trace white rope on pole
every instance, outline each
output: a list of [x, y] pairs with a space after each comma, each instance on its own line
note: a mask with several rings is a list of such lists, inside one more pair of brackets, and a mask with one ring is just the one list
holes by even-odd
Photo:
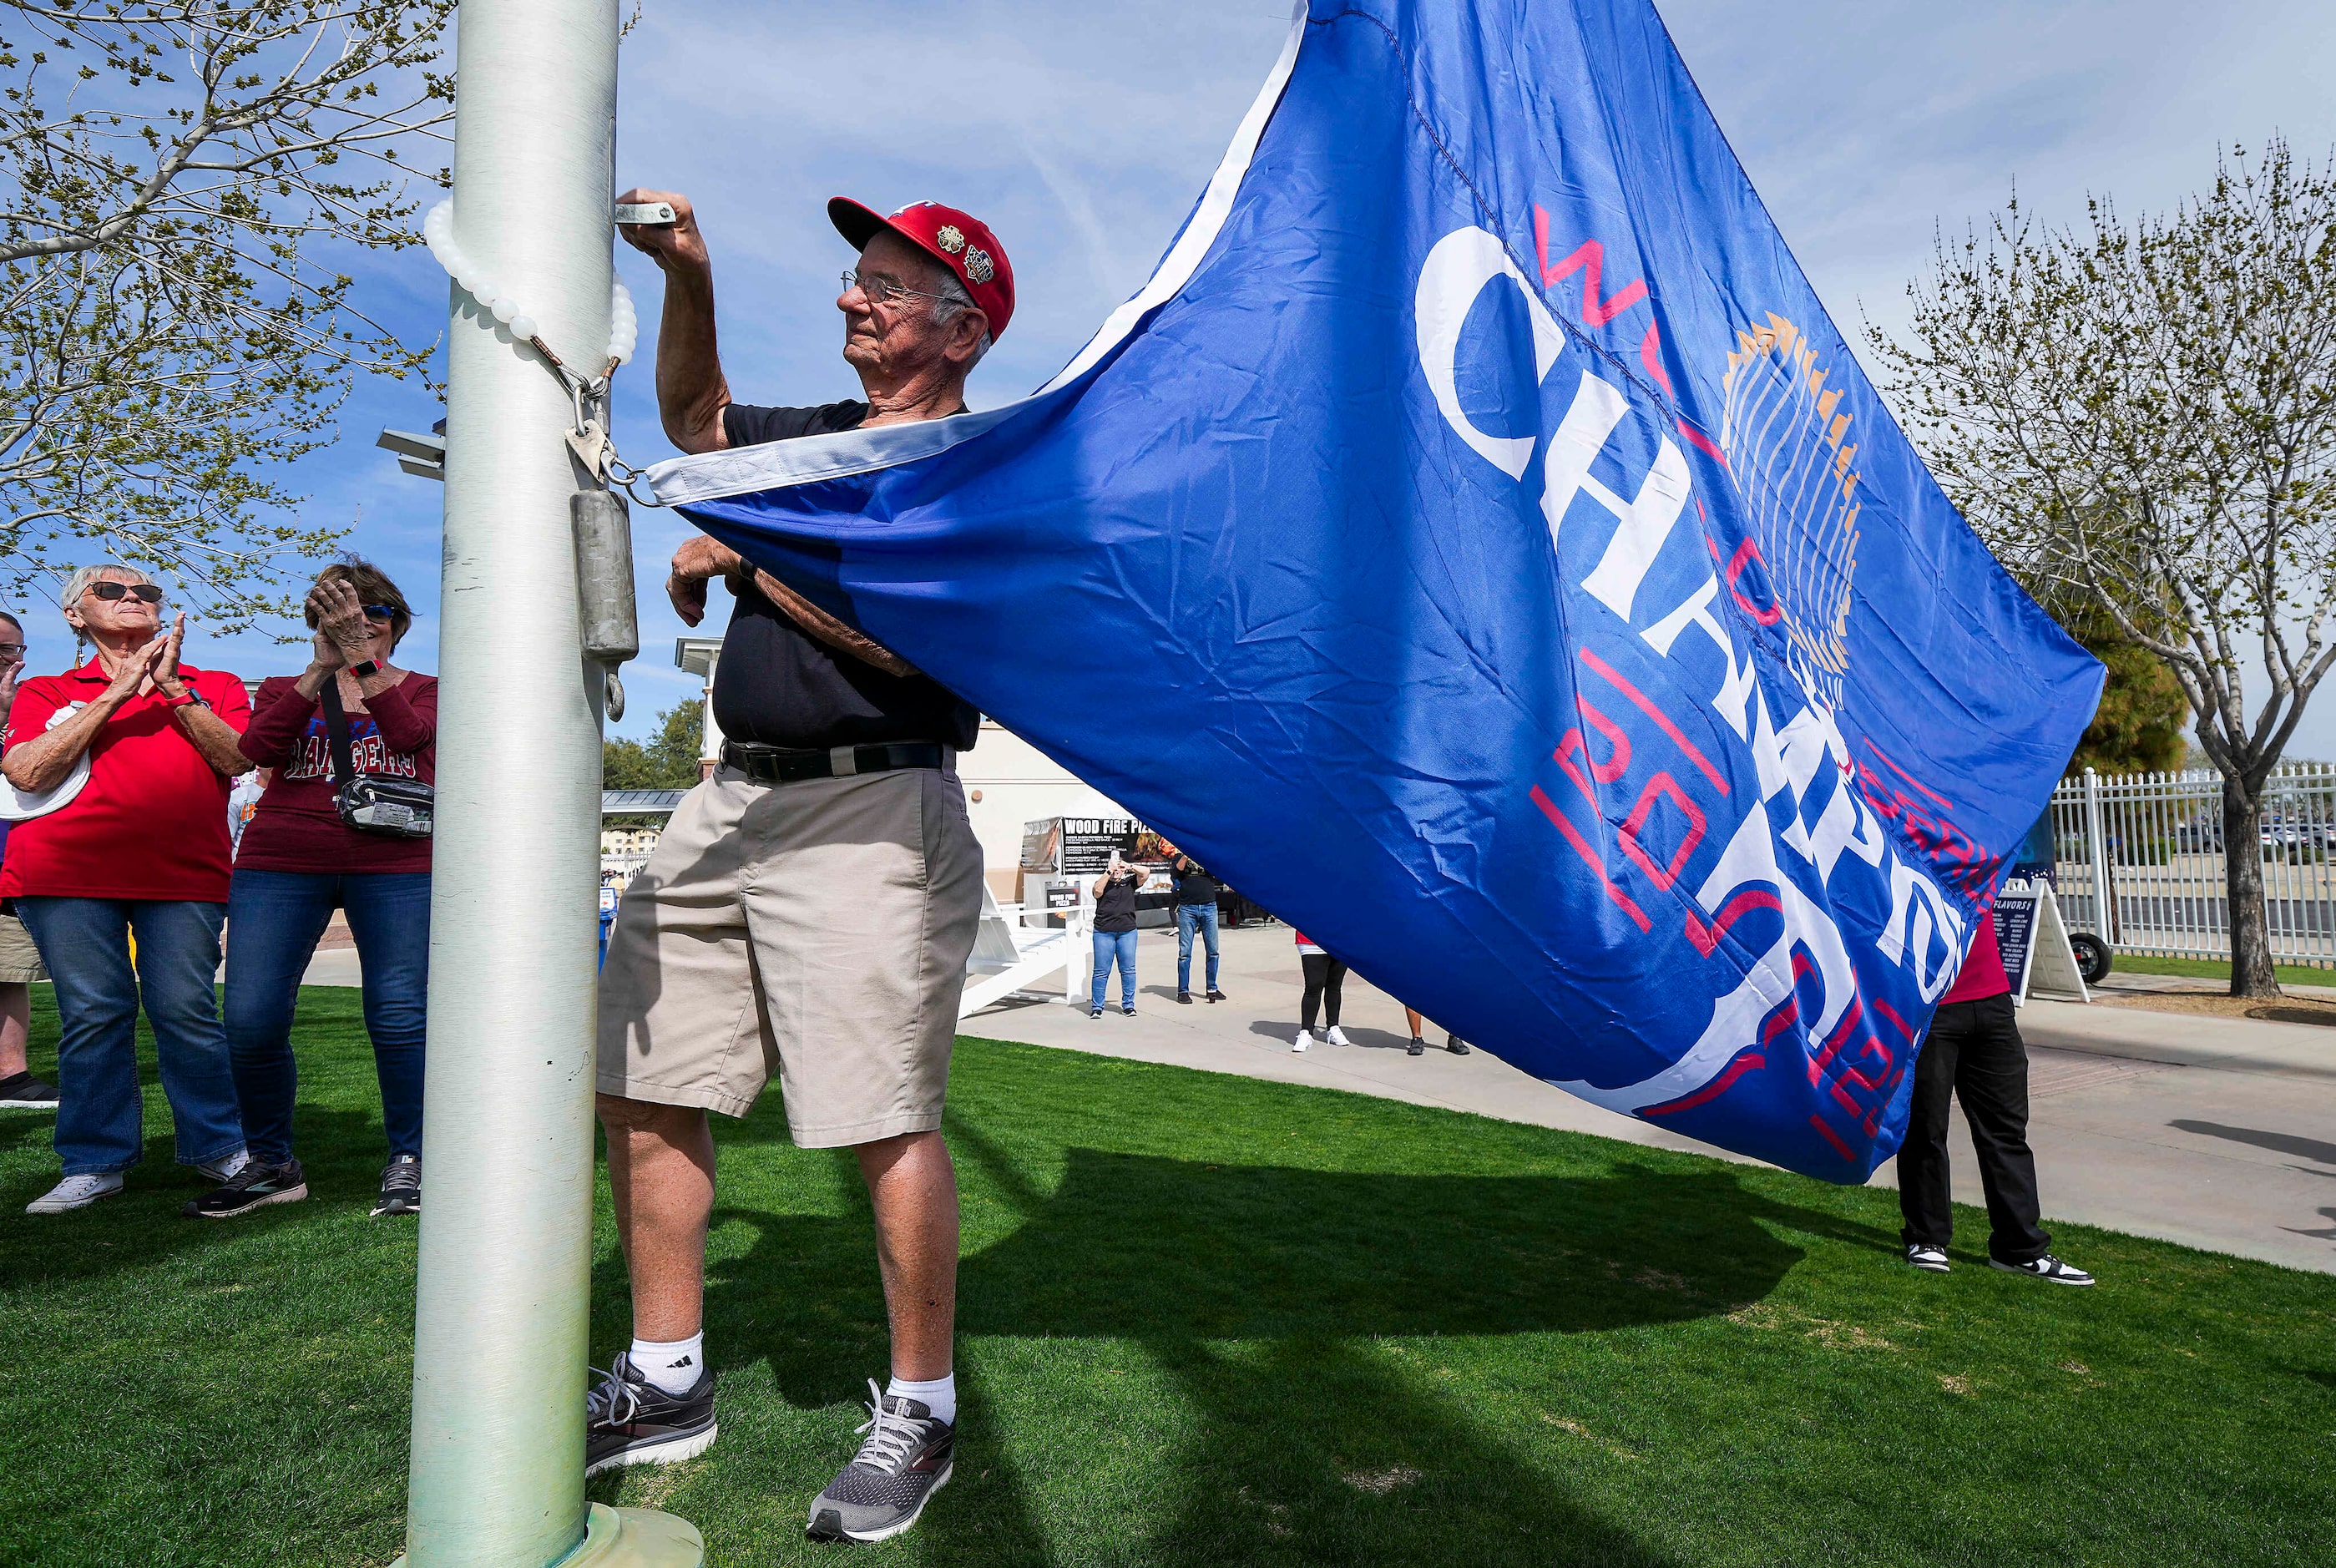
[[[496, 279], [463, 254], [455, 241], [453, 201], [441, 200], [425, 215], [423, 229], [425, 244], [444, 270], [516, 337], [534, 343], [540, 339], [539, 319], [502, 290]], [[638, 317], [634, 302], [621, 280], [610, 278], [611, 330], [605, 358], [609, 368], [629, 363], [638, 344]], [[563, 362], [545, 350], [557, 365]]]

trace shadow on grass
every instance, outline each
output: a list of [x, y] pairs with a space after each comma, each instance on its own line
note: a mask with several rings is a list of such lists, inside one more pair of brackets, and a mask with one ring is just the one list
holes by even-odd
[[[212, 1184], [190, 1167], [177, 1164], [169, 1120], [148, 1115], [142, 1162], [125, 1174], [125, 1191], [83, 1210], [55, 1215], [26, 1216], [23, 1207], [58, 1180], [52, 1160], [35, 1178], [0, 1184], [0, 1291], [35, 1284], [98, 1278], [121, 1270], [143, 1268], [196, 1246], [216, 1243], [228, 1231], [240, 1236], [302, 1223], [324, 1206], [371, 1203], [387, 1152], [377, 1114], [329, 1108], [305, 1102], [298, 1107], [297, 1138], [311, 1196], [302, 1203], [268, 1206], [226, 1222], [186, 1218], [180, 1208]], [[54, 1122], [44, 1116], [34, 1127], [0, 1124], [0, 1156], [35, 1145], [45, 1152], [52, 1143]]]
[[[1473, 1561], [1649, 1563], [1662, 1561], [1500, 1443], [1397, 1371], [1369, 1339], [1605, 1331], [1718, 1315], [1766, 1296], [1803, 1255], [1762, 1222], [1883, 1247], [1890, 1238], [1836, 1216], [1776, 1204], [1723, 1167], [1681, 1171], [1630, 1164], [1584, 1175], [1402, 1175], [1194, 1161], [1073, 1147], [1052, 1190], [1040, 1190], [978, 1129], [953, 1117], [948, 1132], [966, 1183], [1018, 1213], [1017, 1228], [961, 1264], [958, 1326], [966, 1337], [1119, 1340], [1140, 1346], [1183, 1394], [1195, 1417], [1151, 1525], [1151, 1553], [1181, 1563], [1295, 1557], [1362, 1563], [1434, 1560], [1439, 1540], [1470, 1540]], [[885, 1312], [858, 1174], [841, 1155], [854, 1212], [840, 1217], [720, 1208], [715, 1224], [751, 1228], [748, 1249], [713, 1264], [706, 1285], [706, 1332], [726, 1363], [766, 1361], [780, 1397], [799, 1408], [863, 1399], [863, 1377], [886, 1364]], [[951, 1507], [929, 1518], [923, 1533], [989, 1559], [1007, 1541], [1044, 1542], [969, 1367], [965, 1389], [968, 1441]], [[1093, 1422], [1098, 1446], [1112, 1439], [1113, 1412], [1103, 1406], [1061, 1409], [1056, 1436]], [[624, 1275], [611, 1258], [596, 1283], [601, 1302], [621, 1302]]]

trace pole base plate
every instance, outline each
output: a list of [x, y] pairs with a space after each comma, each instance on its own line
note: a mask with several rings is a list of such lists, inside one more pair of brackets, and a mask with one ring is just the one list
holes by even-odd
[[706, 1555], [702, 1534], [694, 1525], [675, 1515], [648, 1508], [617, 1508], [596, 1503], [590, 1505], [587, 1538], [558, 1568], [705, 1568]]
[[[706, 1557], [703, 1537], [695, 1526], [676, 1516], [647, 1508], [618, 1508], [593, 1502], [589, 1507], [587, 1537], [555, 1568], [705, 1568]], [[391, 1568], [408, 1568], [408, 1559], [401, 1555]]]

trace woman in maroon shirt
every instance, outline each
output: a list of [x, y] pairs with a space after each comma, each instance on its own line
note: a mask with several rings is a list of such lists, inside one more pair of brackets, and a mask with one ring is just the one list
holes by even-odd
[[250, 1163], [225, 1185], [188, 1205], [190, 1214], [219, 1219], [307, 1196], [304, 1173], [291, 1148], [297, 1070], [289, 1041], [298, 984], [336, 906], [344, 910], [360, 958], [365, 1018], [375, 1051], [390, 1155], [374, 1214], [418, 1213], [432, 841], [355, 831], [339, 820], [331, 743], [321, 696], [326, 681], [336, 682], [356, 773], [433, 784], [436, 679], [395, 667], [390, 657], [413, 619], [395, 584], [368, 563], [327, 567], [307, 597], [305, 618], [315, 631], [313, 660], [302, 676], [263, 682], [241, 744], [243, 755], [274, 773], [237, 850], [229, 908], [225, 1025]]

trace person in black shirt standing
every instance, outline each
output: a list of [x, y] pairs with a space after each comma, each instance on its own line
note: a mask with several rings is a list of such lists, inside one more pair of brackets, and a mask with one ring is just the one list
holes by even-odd
[[1124, 1016], [1134, 1017], [1136, 979], [1137, 895], [1145, 874], [1114, 854], [1108, 869], [1095, 883], [1091, 891], [1096, 901], [1094, 925], [1090, 1018], [1101, 1018], [1109, 977], [1115, 961], [1121, 975], [1121, 1010]]
[[1173, 856], [1171, 876], [1174, 890], [1179, 950], [1177, 1002], [1190, 1005], [1190, 975], [1195, 930], [1204, 938], [1206, 995], [1211, 1004], [1228, 999], [1219, 988], [1219, 883], [1209, 872], [1180, 851], [1169, 846]]
[[[702, 1335], [703, 1271], [715, 1164], [706, 1112], [745, 1116], [776, 1070], [793, 1141], [802, 1147], [852, 1147], [870, 1194], [891, 1331], [891, 1384], [874, 1395], [866, 1442], [809, 1509], [809, 1535], [877, 1541], [907, 1530], [950, 1475], [957, 1413], [952, 1350], [959, 1226], [955, 1174], [939, 1128], [964, 972], [979, 920], [983, 866], [952, 759], [978, 735], [973, 706], [711, 538], [696, 537], [676, 551], [667, 592], [686, 624], [700, 622], [710, 580], [723, 579], [736, 600], [716, 668], [712, 706], [725, 739], [718, 769], [686, 797], [618, 906], [600, 979], [598, 1085], [618, 1223], [631, 1281], [634, 1340], [588, 1398], [587, 1472], [692, 1457], [715, 1439], [715, 1397]], [[859, 256], [836, 302], [865, 398], [793, 409], [735, 404], [716, 352], [710, 263], [688, 200], [669, 192], [633, 191], [622, 202], [670, 202], [675, 221], [620, 230], [667, 275], [656, 379], [666, 433], [693, 453], [962, 414], [966, 378], [1013, 312], [1012, 269], [991, 231], [968, 213], [923, 202], [886, 218], [839, 197], [827, 213]]]

